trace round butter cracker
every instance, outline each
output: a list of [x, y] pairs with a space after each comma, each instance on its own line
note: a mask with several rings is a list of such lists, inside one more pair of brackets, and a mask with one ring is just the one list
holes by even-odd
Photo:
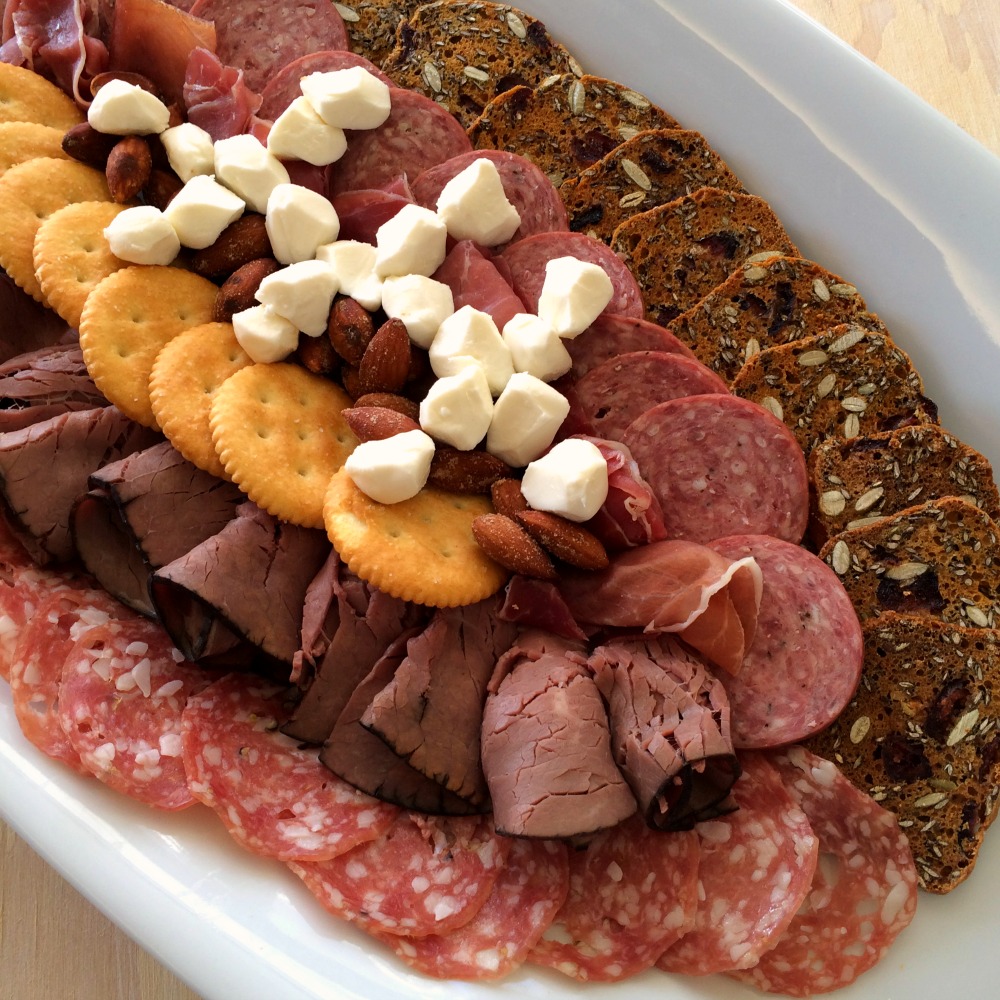
[[479, 602], [499, 590], [511, 575], [486, 555], [472, 535], [472, 522], [477, 516], [494, 512], [491, 502], [484, 496], [451, 493], [428, 487], [411, 499], [387, 506], [371, 499], [356, 486], [345, 469], [333, 475], [324, 500], [324, 520], [329, 540], [353, 573], [394, 597], [436, 607], [453, 607]]
[[62, 148], [63, 132], [56, 128], [35, 122], [21, 121], [0, 121], [0, 177], [13, 166], [34, 159], [43, 157], [47, 158], [70, 159]]
[[30, 70], [0, 62], [0, 122], [25, 121], [48, 125], [64, 131], [85, 120], [85, 116], [76, 103], [57, 86]]

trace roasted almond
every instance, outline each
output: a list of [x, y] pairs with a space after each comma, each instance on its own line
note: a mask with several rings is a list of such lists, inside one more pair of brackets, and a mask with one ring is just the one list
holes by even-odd
[[438, 444], [431, 464], [428, 480], [428, 484], [444, 490], [460, 493], [488, 494], [496, 481], [510, 475], [511, 468], [500, 459], [490, 453], [480, 450], [463, 451], [446, 445]]
[[249, 262], [271, 256], [271, 243], [266, 231], [265, 217], [257, 213], [247, 213], [226, 227], [213, 244], [192, 254], [190, 264], [192, 270], [203, 277], [211, 279], [224, 278], [232, 274]]
[[278, 269], [278, 263], [272, 258], [262, 258], [246, 263], [231, 275], [219, 289], [213, 314], [213, 320], [217, 322], [231, 322], [234, 314], [257, 305], [255, 294], [261, 282], [264, 278]]
[[517, 513], [528, 510], [529, 505], [522, 492], [520, 481], [514, 478], [503, 478], [492, 484], [490, 492], [493, 505], [497, 512], [514, 518]]
[[105, 169], [108, 188], [113, 200], [119, 204], [125, 204], [135, 199], [146, 186], [150, 178], [152, 170], [152, 158], [149, 146], [143, 136], [130, 135], [122, 138], [116, 143], [109, 153]]
[[177, 176], [171, 171], [159, 170], [154, 167], [144, 190], [144, 197], [146, 202], [163, 211], [174, 197], [182, 189], [183, 184]]
[[120, 137], [99, 132], [86, 121], [69, 128], [63, 136], [61, 143], [63, 151], [72, 158], [100, 169], [104, 169], [111, 151], [118, 142]]
[[363, 395], [354, 402], [357, 407], [365, 406], [382, 407], [390, 409], [409, 417], [415, 422], [419, 422], [419, 404], [412, 400], [399, 394], [377, 392]]
[[354, 401], [367, 394], [362, 389], [359, 371], [358, 367], [345, 364], [341, 372], [341, 382], [344, 389]]
[[543, 548], [560, 560], [580, 569], [595, 570], [606, 568], [609, 563], [607, 552], [598, 538], [585, 528], [578, 524], [553, 513], [530, 509], [516, 513], [515, 519]]
[[331, 312], [328, 328], [329, 338], [334, 348], [347, 364], [358, 367], [366, 350], [375, 333], [372, 317], [356, 300], [344, 296], [336, 301]]
[[363, 393], [374, 392], [397, 392], [402, 389], [407, 379], [411, 362], [411, 344], [405, 325], [399, 319], [389, 319], [378, 329], [365, 350], [359, 366], [359, 383]]
[[472, 532], [478, 544], [489, 557], [502, 566], [514, 573], [535, 578], [550, 580], [557, 576], [555, 567], [544, 550], [523, 527], [507, 516], [499, 514], [485, 514], [475, 518], [472, 523]]
[[326, 377], [333, 377], [340, 368], [341, 360], [326, 337], [315, 337], [305, 336], [300, 337], [296, 354], [301, 364], [308, 370], [316, 374]]
[[419, 424], [410, 418], [391, 409], [377, 406], [355, 406], [341, 411], [341, 415], [360, 441], [382, 440], [405, 432], [419, 429]]

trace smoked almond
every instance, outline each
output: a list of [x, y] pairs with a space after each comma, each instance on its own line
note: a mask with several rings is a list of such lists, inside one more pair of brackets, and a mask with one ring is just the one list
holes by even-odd
[[560, 560], [578, 568], [591, 571], [606, 568], [609, 563], [607, 552], [597, 537], [580, 525], [550, 512], [528, 509], [515, 514], [515, 519], [543, 548]]
[[530, 577], [548, 580], [555, 579], [557, 575], [554, 565], [542, 547], [513, 519], [501, 514], [484, 514], [475, 518], [472, 523], [472, 532], [481, 549], [498, 564], [514, 573]]

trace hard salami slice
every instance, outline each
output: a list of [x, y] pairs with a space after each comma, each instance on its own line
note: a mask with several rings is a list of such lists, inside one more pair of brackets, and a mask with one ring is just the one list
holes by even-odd
[[819, 839], [820, 858], [808, 898], [774, 948], [762, 956], [758, 965], [732, 975], [765, 991], [801, 997], [828, 992], [848, 985], [882, 958], [896, 937], [911, 921], [917, 905], [917, 878], [909, 846], [894, 816], [852, 785], [832, 764], [798, 747], [772, 758], [793, 797], [798, 800]]
[[694, 928], [663, 954], [656, 964], [663, 971], [699, 975], [751, 967], [776, 943], [810, 890], [818, 858], [818, 841], [802, 809], [785, 788], [781, 776], [762, 753], [740, 754], [742, 773], [732, 792], [737, 811], [695, 827], [700, 841], [699, 900]]
[[512, 842], [495, 834], [491, 823], [485, 819], [428, 817], [403, 812], [380, 838], [326, 862], [289, 862], [289, 866], [329, 911], [375, 933], [416, 937], [447, 933], [470, 922], [484, 905], [505, 863]]
[[805, 549], [773, 537], [740, 535], [716, 540], [708, 546], [731, 560], [753, 556], [763, 576], [763, 590], [754, 638], [737, 673], [719, 675], [729, 695], [732, 712], [732, 732], [736, 747], [772, 747], [792, 743], [821, 730], [836, 718], [851, 699], [859, 681], [863, 660], [863, 637], [857, 617], [841, 581], [827, 565]]
[[380, 836], [393, 823], [398, 811], [361, 793], [328, 771], [319, 761], [317, 749], [303, 749], [298, 742], [280, 733], [277, 728], [288, 717], [284, 686], [270, 685], [244, 674], [228, 674], [188, 700], [183, 715], [183, 759], [193, 797], [216, 811], [233, 837], [249, 851], [283, 860], [299, 859], [326, 860]]
[[[23, 549], [17, 544], [21, 551], [11, 548], [11, 555], [4, 554], [0, 570], [0, 678], [9, 679], [16, 645], [21, 630], [35, 613], [38, 605], [51, 588], [63, 580], [62, 574], [38, 568], [31, 563]], [[7, 540], [3, 539], [0, 544], [6, 550]]]

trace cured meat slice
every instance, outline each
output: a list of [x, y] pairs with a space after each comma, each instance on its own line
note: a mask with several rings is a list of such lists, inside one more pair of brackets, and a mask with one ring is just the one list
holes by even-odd
[[526, 628], [538, 629], [572, 641], [585, 642], [587, 637], [575, 620], [554, 583], [514, 574], [504, 590], [504, 601], [498, 613], [500, 619], [515, 623]]
[[326, 862], [291, 862], [288, 867], [299, 876], [327, 910], [375, 933], [419, 937], [445, 934], [471, 922], [488, 898], [506, 860], [512, 842], [496, 834], [487, 819], [424, 817], [411, 813], [401, 813], [386, 832], [377, 839]]
[[413, 192], [416, 203], [435, 211], [438, 200], [444, 188], [451, 180], [476, 161], [487, 160], [494, 165], [500, 177], [506, 197], [516, 209], [521, 219], [519, 227], [507, 245], [515, 243], [529, 236], [546, 232], [567, 232], [569, 227], [565, 208], [557, 190], [543, 172], [531, 161], [515, 153], [493, 150], [476, 150], [459, 155], [426, 170], [413, 180]]
[[728, 559], [754, 558], [764, 579], [756, 631], [738, 674], [721, 676], [731, 702], [733, 738], [737, 747], [773, 747], [792, 743], [818, 732], [833, 721], [850, 701], [860, 678], [864, 654], [861, 627], [843, 585], [825, 563], [801, 547], [767, 536], [735, 536], [714, 541], [710, 547]]
[[278, 726], [288, 717], [287, 686], [271, 685], [245, 674], [228, 674], [189, 699], [182, 716], [183, 759], [192, 795], [217, 813], [232, 836], [249, 851], [282, 860], [305, 859], [324, 861], [383, 835], [397, 817], [397, 810], [362, 794], [332, 774], [318, 761], [318, 753], [279, 733]]
[[[412, 203], [412, 199], [402, 194], [381, 189], [359, 189], [345, 192], [334, 197], [332, 203], [340, 222], [339, 239], [375, 244], [378, 229], [397, 214], [406, 205]], [[337, 169], [335, 165], [330, 169]]]
[[732, 789], [736, 811], [696, 826], [700, 847], [698, 878], [699, 898], [694, 927], [660, 957], [656, 967], [668, 972], [702, 975], [752, 967], [778, 940], [810, 892], [817, 863], [819, 843], [804, 812], [787, 791], [780, 775], [762, 753], [740, 754], [741, 775]]
[[75, 332], [71, 333], [65, 322], [55, 313], [43, 306], [17, 285], [5, 271], [0, 270], [0, 361], [7, 362], [23, 354], [43, 347], [63, 343], [68, 336], [75, 340]]
[[730, 395], [710, 394], [665, 401], [648, 410], [626, 429], [622, 441], [627, 445], [662, 506], [668, 537], [705, 542], [734, 533], [769, 534], [797, 543], [803, 538], [808, 520], [808, 483], [805, 459], [792, 433], [765, 408]]
[[401, 959], [424, 974], [440, 979], [483, 980], [501, 978], [523, 963], [531, 949], [551, 923], [567, 896], [569, 884], [569, 869], [566, 845], [556, 841], [515, 839], [491, 894], [471, 922], [445, 935], [430, 935], [421, 938], [383, 937]]
[[8, 527], [4, 518], [0, 515], [0, 677], [8, 680], [15, 648], [20, 632], [32, 615], [50, 587], [57, 586], [62, 576], [51, 571], [37, 568]]
[[597, 836], [586, 849], [570, 855], [570, 892], [553, 925], [529, 954], [529, 960], [582, 981], [618, 981], [652, 967], [658, 957], [693, 926], [697, 906], [698, 836], [694, 831], [666, 833], [651, 830], [637, 817]]
[[382, 187], [401, 175], [415, 177], [428, 168], [471, 149], [471, 144], [461, 125], [437, 102], [411, 91], [392, 90], [390, 116], [377, 128], [349, 133], [347, 151], [331, 170], [330, 193], [336, 195], [350, 190]]
[[250, 129], [261, 100], [260, 96], [249, 89], [242, 70], [223, 64], [214, 53], [199, 47], [192, 51], [187, 63], [184, 80], [183, 99], [189, 121], [204, 129], [216, 141], [243, 133]]
[[912, 919], [917, 905], [917, 877], [908, 844], [894, 816], [851, 785], [832, 764], [798, 747], [772, 758], [793, 797], [798, 801], [818, 837], [820, 857], [808, 897], [774, 948], [763, 955], [755, 967], [731, 974], [765, 991], [801, 997], [845, 987], [878, 962]]
[[536, 312], [545, 276], [546, 265], [552, 259], [569, 256], [600, 266], [608, 273], [614, 288], [613, 297], [602, 314], [641, 319], [644, 313], [642, 295], [637, 283], [622, 261], [605, 245], [583, 233], [539, 233], [508, 246], [501, 255], [509, 269], [514, 290], [530, 312]]
[[525, 307], [492, 261], [484, 255], [472, 241], [459, 241], [449, 252], [445, 260], [432, 277], [436, 280], [448, 285], [452, 292], [455, 311], [467, 305], [490, 315], [500, 331], [514, 315], [525, 312]]
[[182, 760], [181, 713], [188, 698], [208, 685], [213, 677], [184, 659], [158, 624], [139, 618], [113, 622], [87, 630], [75, 644], [64, 664], [59, 699], [59, 714], [63, 728], [85, 767], [100, 780], [120, 793], [160, 809], [176, 810], [188, 807], [195, 801], [189, 790]]

